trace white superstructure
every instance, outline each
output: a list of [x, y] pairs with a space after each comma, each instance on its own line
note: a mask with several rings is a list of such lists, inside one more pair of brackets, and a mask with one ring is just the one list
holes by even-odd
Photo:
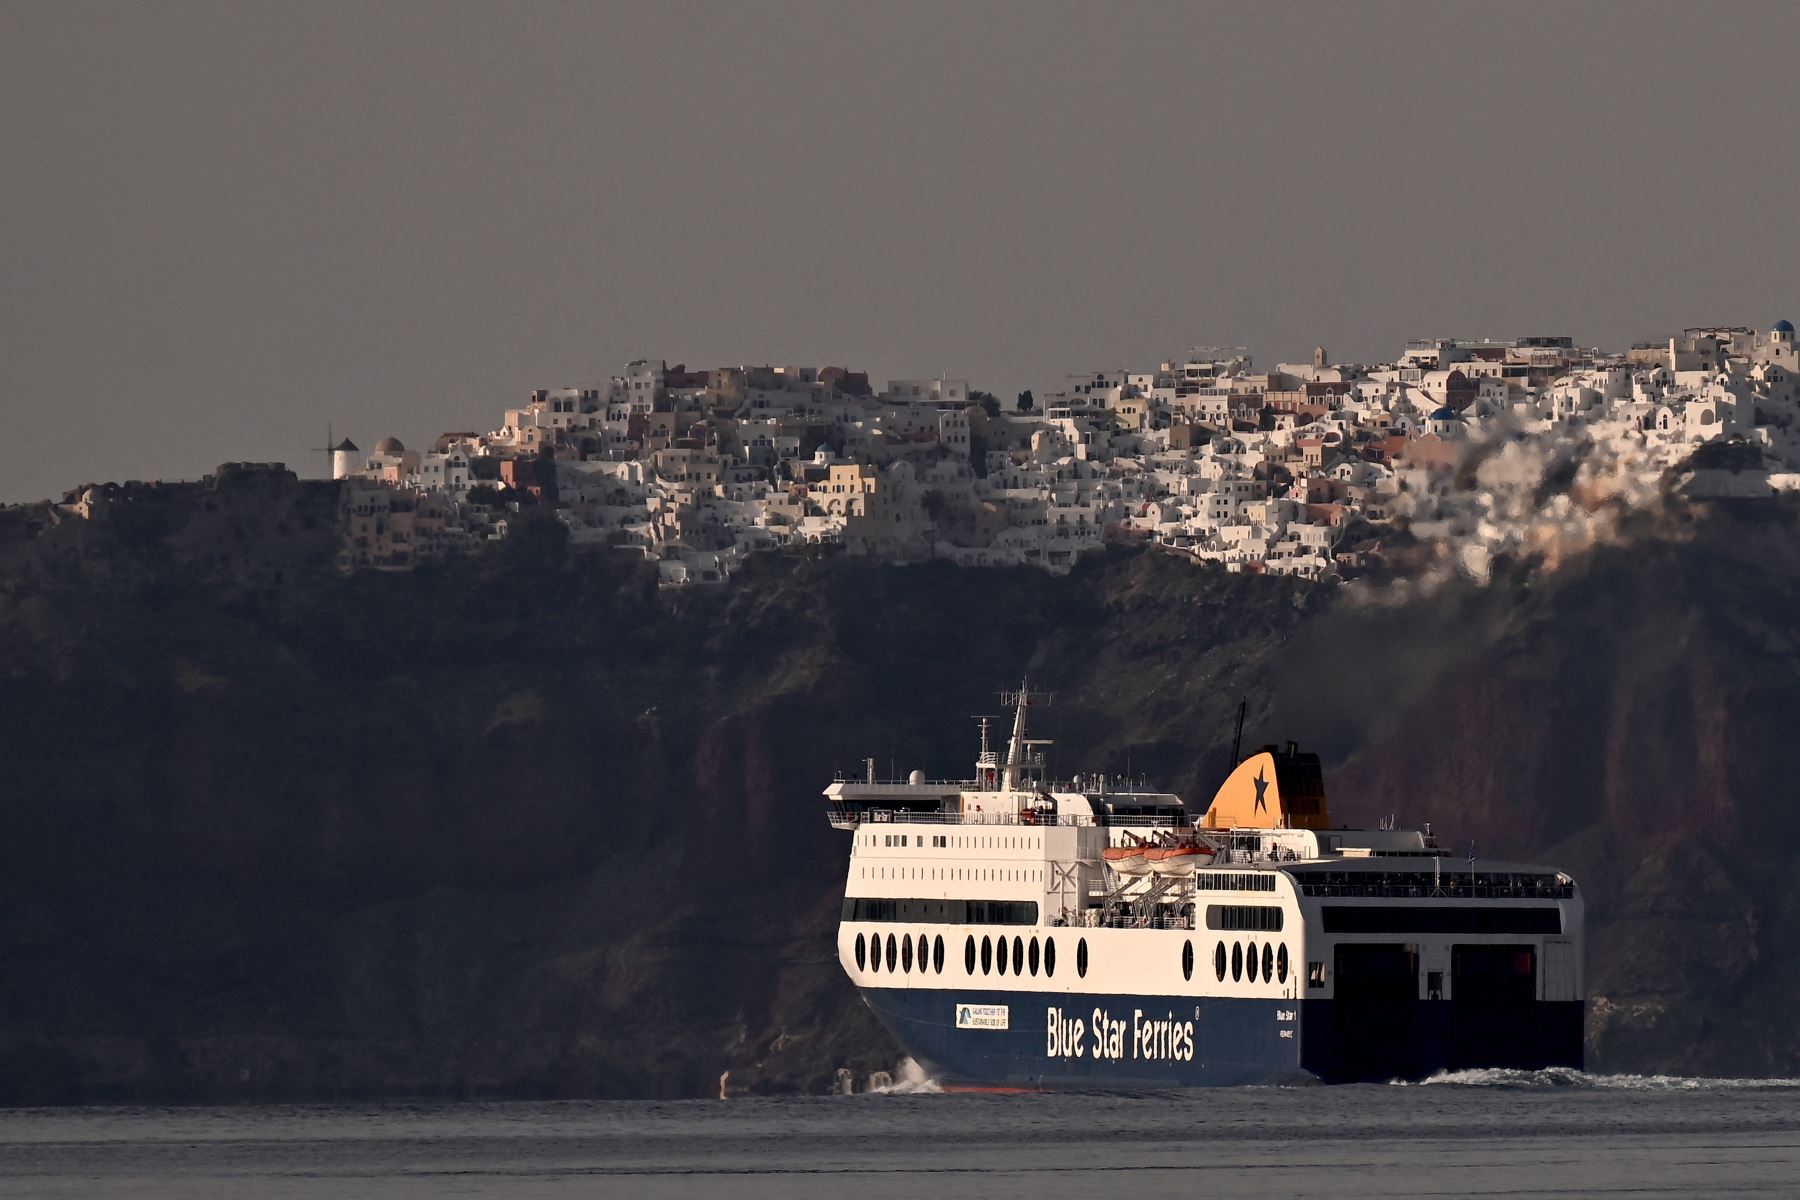
[[1241, 761], [1197, 824], [1177, 797], [1097, 777], [1053, 784], [1044, 776], [1044, 742], [1028, 736], [1027, 713], [1048, 700], [1024, 687], [1004, 697], [1014, 716], [1004, 753], [989, 747], [987, 718], [972, 780], [893, 782], [839, 779], [826, 788], [833, 824], [853, 833], [838, 951], [845, 970], [908, 1050], [955, 1082], [1005, 1087], [1122, 1079], [1151, 1083], [1227, 1082], [1305, 1074], [1327, 1079], [1416, 1074], [1442, 1067], [1580, 1062], [1581, 904], [1570, 878], [1547, 867], [1447, 857], [1427, 831], [1329, 829], [1317, 757], [1272, 746]]

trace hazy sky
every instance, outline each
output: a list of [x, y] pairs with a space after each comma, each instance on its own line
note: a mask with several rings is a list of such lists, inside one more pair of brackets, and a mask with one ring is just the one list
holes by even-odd
[[1800, 14], [1790, 5], [975, 4], [334, 4], [0, 3], [0, 501], [40, 498], [87, 479], [196, 477], [226, 459], [281, 460], [318, 474], [327, 422], [366, 448], [390, 432], [414, 445], [450, 428], [488, 429], [531, 388], [601, 380], [633, 357], [716, 363], [844, 363], [882, 377], [945, 373], [1004, 394], [1084, 368], [1150, 365], [1193, 344], [1245, 344], [1266, 364], [1326, 345], [1336, 358], [1392, 357], [1408, 335], [1560, 333], [1607, 345], [1704, 321], [1764, 325], [1800, 310], [1794, 287], [1800, 195]]

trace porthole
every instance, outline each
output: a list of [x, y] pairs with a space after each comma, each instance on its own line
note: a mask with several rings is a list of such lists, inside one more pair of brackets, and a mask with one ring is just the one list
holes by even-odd
[[1285, 984], [1288, 976], [1289, 966], [1288, 950], [1284, 943], [1279, 949], [1276, 956], [1277, 977], [1278, 981]]
[[1243, 943], [1234, 943], [1232, 951], [1232, 976], [1234, 981], [1241, 981], [1243, 972]]
[[996, 950], [997, 970], [1000, 975], [1006, 975], [1008, 968], [1008, 944], [1005, 936], [996, 938], [997, 943]]
[[1046, 976], [1054, 977], [1056, 957], [1054, 938], [1048, 938], [1045, 943], [1044, 950], [1044, 968]]
[[870, 971], [880, 972], [881, 968], [882, 951], [880, 934], [875, 934], [870, 937], [869, 966]]
[[1029, 969], [1031, 975], [1036, 976], [1038, 972], [1040, 963], [1040, 947], [1038, 939], [1034, 937], [1029, 944]]
[[984, 975], [991, 973], [992, 967], [992, 945], [989, 937], [984, 935], [981, 944], [981, 957], [982, 971]]
[[975, 942], [972, 935], [966, 938], [965, 949], [965, 972], [972, 976], [975, 970], [976, 958]]
[[942, 935], [934, 937], [933, 948], [934, 969], [936, 973], [942, 974], [945, 962], [945, 945]]
[[1255, 943], [1250, 943], [1248, 949], [1246, 967], [1246, 972], [1249, 982], [1255, 983], [1258, 978], [1258, 951]]
[[886, 939], [886, 956], [887, 968], [891, 973], [897, 969], [897, 946], [895, 937], [891, 932]]
[[1262, 975], [1265, 981], [1272, 980], [1274, 972], [1274, 956], [1272, 946], [1265, 944], [1262, 950]]
[[927, 968], [928, 961], [929, 941], [928, 936], [922, 933], [917, 936], [916, 956], [919, 972], [924, 972]]
[[866, 948], [865, 935], [859, 932], [856, 937], [854, 950], [856, 963], [859, 970], [865, 969]]
[[910, 936], [900, 938], [901, 960], [903, 969], [909, 973], [913, 970], [914, 952], [913, 942]]
[[1184, 980], [1191, 980], [1194, 966], [1194, 949], [1191, 941], [1186, 941], [1183, 946], [1181, 960]]
[[1215, 969], [1218, 980], [1222, 982], [1225, 978], [1227, 970], [1227, 961], [1226, 950], [1222, 942], [1216, 945], [1215, 954]]
[[1022, 936], [1015, 935], [1013, 942], [1013, 968], [1015, 974], [1023, 974], [1025, 970], [1025, 961], [1024, 944]]
[[1078, 977], [1085, 978], [1088, 967], [1088, 949], [1085, 937], [1078, 941], [1076, 961]]

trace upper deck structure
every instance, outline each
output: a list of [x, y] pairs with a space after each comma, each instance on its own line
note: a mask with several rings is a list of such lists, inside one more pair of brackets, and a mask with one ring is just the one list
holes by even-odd
[[[1410, 1077], [1455, 1067], [1581, 1064], [1581, 902], [1567, 874], [1528, 864], [1450, 858], [1427, 829], [1332, 829], [1318, 758], [1293, 746], [1265, 748], [1240, 761], [1197, 820], [1176, 795], [1097, 776], [1050, 781], [1043, 741], [1029, 736], [1029, 715], [1049, 699], [1024, 687], [1003, 697], [1013, 716], [1004, 750], [990, 745], [991, 718], [984, 718], [973, 778], [932, 782], [916, 771], [905, 781], [836, 779], [826, 790], [832, 824], [853, 834], [838, 948], [844, 969], [905, 1048], [950, 1086], [1154, 1086], [1310, 1077], [1323, 1080]], [[1157, 1024], [1140, 1047], [1112, 1040], [1125, 1017]]]

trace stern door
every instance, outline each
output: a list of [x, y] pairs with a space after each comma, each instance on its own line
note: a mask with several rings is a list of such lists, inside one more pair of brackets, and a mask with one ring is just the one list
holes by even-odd
[[1577, 983], [1575, 948], [1571, 941], [1564, 939], [1546, 939], [1544, 946], [1543, 993], [1541, 998], [1546, 1001], [1571, 1001], [1580, 999]]

